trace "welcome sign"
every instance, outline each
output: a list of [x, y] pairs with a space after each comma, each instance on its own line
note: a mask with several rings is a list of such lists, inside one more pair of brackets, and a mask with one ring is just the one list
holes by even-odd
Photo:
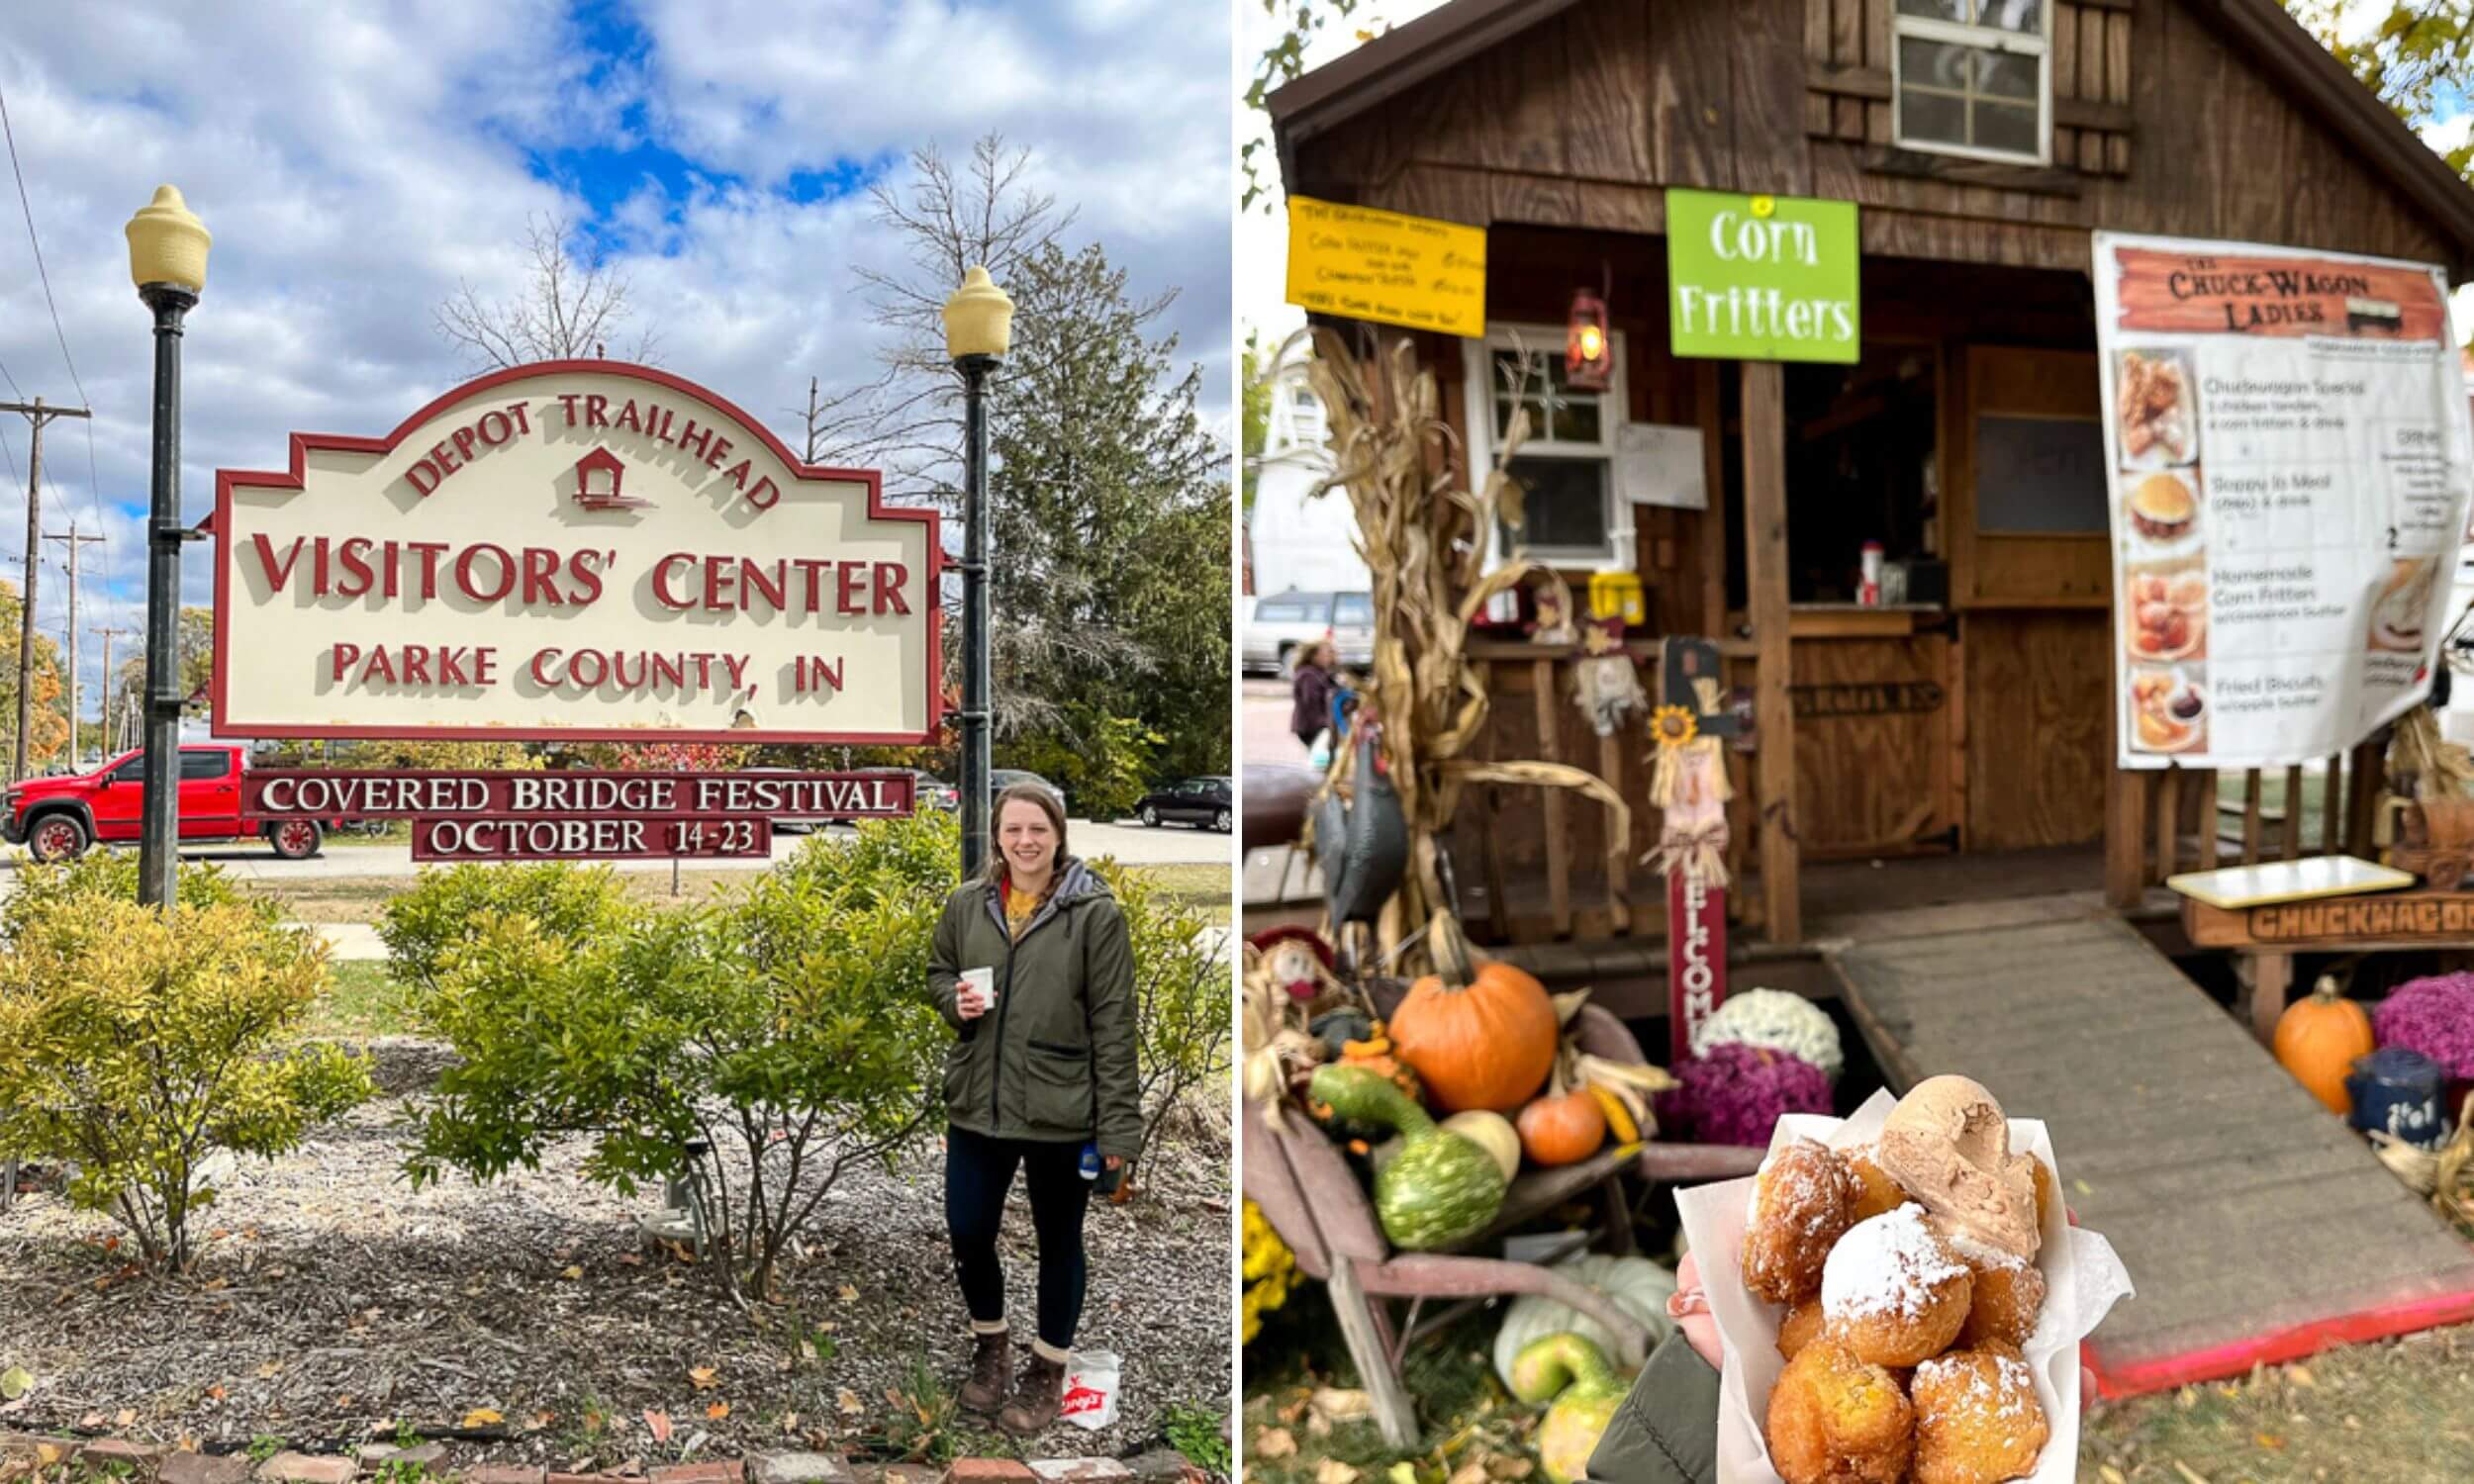
[[1671, 189], [1665, 191], [1671, 350], [1678, 357], [1853, 363], [1858, 359], [1860, 329], [1857, 208], [1853, 202]]
[[284, 472], [219, 471], [212, 532], [218, 541], [211, 725], [216, 736], [618, 740], [657, 731], [670, 741], [914, 743], [931, 740], [939, 722], [939, 523], [934, 510], [886, 508], [876, 472], [806, 467], [760, 425], [714, 394], [656, 369], [597, 360], [542, 363], [501, 371], [445, 394], [380, 439], [295, 433]]

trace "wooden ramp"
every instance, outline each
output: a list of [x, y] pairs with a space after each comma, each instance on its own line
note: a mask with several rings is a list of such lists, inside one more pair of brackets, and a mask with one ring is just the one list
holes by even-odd
[[2474, 1252], [2269, 1058], [2244, 1029], [2132, 929], [2107, 914], [1997, 929], [1896, 937], [1835, 947], [1831, 955], [1852, 1011], [1894, 1089], [1945, 1071], [1979, 1079], [2015, 1114], [2046, 1119], [2059, 1157], [2067, 1201], [2082, 1223], [2110, 1239], [2139, 1289], [2092, 1336], [2087, 1353], [2105, 1395], [2128, 1395], [2228, 1375], [2324, 1348], [2474, 1318]]

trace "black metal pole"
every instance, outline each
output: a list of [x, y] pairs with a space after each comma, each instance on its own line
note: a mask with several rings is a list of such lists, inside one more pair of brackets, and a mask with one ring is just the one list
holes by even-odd
[[986, 413], [986, 382], [999, 361], [990, 355], [966, 355], [955, 361], [965, 383], [964, 513], [963, 611], [960, 792], [963, 876], [967, 881], [978, 874], [990, 851], [991, 693], [990, 626], [987, 587], [987, 500], [988, 432]]
[[155, 352], [152, 420], [152, 462], [148, 541], [143, 786], [139, 900], [146, 905], [176, 903], [179, 728], [183, 697], [177, 653], [181, 554], [185, 536], [180, 508], [180, 348], [185, 315], [199, 300], [194, 291], [161, 283], [142, 286], [140, 295], [154, 314]]

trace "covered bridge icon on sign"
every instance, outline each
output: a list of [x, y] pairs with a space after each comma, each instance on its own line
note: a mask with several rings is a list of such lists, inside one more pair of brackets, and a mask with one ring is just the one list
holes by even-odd
[[627, 497], [622, 494], [624, 464], [605, 447], [596, 447], [582, 457], [573, 468], [576, 481], [575, 498], [579, 508], [596, 510], [641, 508], [651, 505], [649, 501]]

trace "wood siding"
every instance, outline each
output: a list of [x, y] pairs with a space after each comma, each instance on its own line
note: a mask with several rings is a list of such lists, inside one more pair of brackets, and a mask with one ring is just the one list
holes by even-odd
[[[2055, 168], [1983, 165], [1889, 147], [1886, 0], [1586, 0], [1296, 147], [1292, 183], [1302, 193], [1482, 226], [1523, 223], [1650, 234], [1664, 231], [1662, 187], [1671, 185], [1817, 195], [1858, 201], [1867, 254], [2085, 270], [2090, 228], [2279, 242], [2451, 263], [2458, 257], [2442, 233], [2320, 121], [2281, 94], [2199, 9], [2178, 0], [2076, 1], [2055, 14], [2074, 23], [2055, 48]], [[1856, 73], [1881, 72], [1880, 94], [1815, 89], [1815, 72], [1834, 75], [1856, 58]]]

